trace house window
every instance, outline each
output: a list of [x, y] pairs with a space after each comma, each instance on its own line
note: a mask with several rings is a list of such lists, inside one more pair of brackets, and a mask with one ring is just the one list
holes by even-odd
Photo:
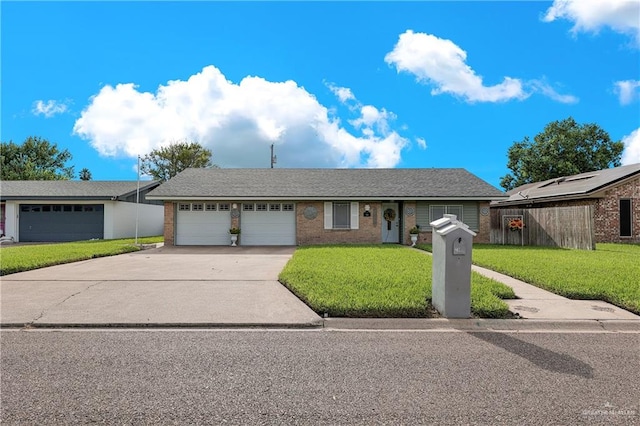
[[218, 208], [219, 211], [229, 211], [230, 209], [230, 205], [227, 203], [219, 203]]
[[619, 213], [619, 217], [620, 225], [619, 223], [621, 237], [632, 237], [632, 218], [631, 199], [621, 199], [619, 203], [619, 207], [620, 209]]
[[350, 229], [350, 203], [336, 202], [333, 205], [333, 229]]
[[57, 212], [61, 212], [62, 210], [62, 206], [60, 205], [53, 205], [52, 207], [52, 211]]
[[72, 207], [74, 206], [71, 205], [64, 205], [63, 207], [63, 211], [66, 212], [70, 212], [72, 211]]
[[429, 219], [429, 223], [441, 218], [446, 214], [454, 214], [459, 221], [463, 222], [463, 205], [431, 205], [430, 208]]
[[279, 204], [270, 204], [269, 206], [269, 210], [272, 211], [280, 211], [281, 209], [281, 205]]
[[190, 209], [190, 204], [188, 203], [179, 203], [178, 208], [179, 211], [189, 211]]
[[217, 210], [216, 205], [215, 203], [206, 203], [205, 206], [205, 210], [208, 211], [215, 211]]
[[51, 210], [51, 206], [49, 205], [43, 205], [42, 207], [42, 211], [45, 212], [50, 212]]
[[294, 209], [294, 205], [291, 203], [287, 203], [282, 205], [282, 210], [285, 211], [293, 211]]
[[264, 203], [256, 203], [256, 211], [267, 211], [268, 204]]
[[243, 211], [254, 211], [254, 204], [252, 203], [243, 203]]
[[86, 212], [90, 212], [94, 211], [94, 207], [91, 205], [87, 205], [83, 206], [83, 211]]
[[193, 203], [192, 206], [192, 210], [195, 211], [203, 211], [203, 209], [204, 207], [202, 203]]

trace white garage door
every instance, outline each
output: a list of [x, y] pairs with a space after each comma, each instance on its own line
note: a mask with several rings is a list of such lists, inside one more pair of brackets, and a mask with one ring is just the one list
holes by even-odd
[[241, 235], [240, 240], [242, 245], [296, 245], [295, 214], [293, 203], [259, 203], [243, 203], [241, 215]]
[[225, 203], [179, 203], [178, 207], [176, 223], [176, 245], [231, 245], [230, 241], [229, 230], [231, 221], [230, 217], [229, 204]]

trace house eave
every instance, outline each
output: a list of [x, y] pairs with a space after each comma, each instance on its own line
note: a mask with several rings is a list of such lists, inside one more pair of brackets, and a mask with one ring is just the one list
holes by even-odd
[[506, 199], [506, 197], [461, 197], [457, 196], [423, 197], [400, 197], [402, 196], [390, 197], [371, 196], [363, 197], [339, 196], [296, 197], [276, 196], [238, 196], [230, 197], [194, 196], [151, 196], [147, 195], [146, 200], [179, 201], [323, 201], [342, 200], [365, 201], [381, 201], [385, 202], [410, 201], [490, 201]]

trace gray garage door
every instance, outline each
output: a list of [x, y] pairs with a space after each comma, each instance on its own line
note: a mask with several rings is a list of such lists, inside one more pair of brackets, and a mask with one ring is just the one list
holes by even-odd
[[88, 240], [96, 238], [102, 239], [104, 235], [104, 206], [100, 204], [91, 204], [87, 205], [77, 204], [62, 205], [32, 204], [26, 205], [22, 204], [20, 208], [19, 219], [19, 241], [24, 242], [58, 242]]

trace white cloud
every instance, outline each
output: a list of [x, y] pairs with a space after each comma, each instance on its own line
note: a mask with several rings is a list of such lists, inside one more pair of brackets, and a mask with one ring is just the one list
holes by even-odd
[[570, 95], [564, 95], [559, 93], [549, 84], [543, 80], [532, 80], [527, 82], [527, 87], [533, 92], [539, 93], [552, 99], [558, 102], [562, 103], [571, 104], [576, 103], [580, 100], [576, 96]]
[[502, 102], [516, 99], [521, 100], [525, 99], [533, 93], [540, 93], [557, 101], [567, 103], [576, 102], [577, 98], [570, 95], [561, 95], [546, 83], [536, 80], [525, 82], [519, 79], [510, 77], [504, 77], [501, 83], [491, 86], [486, 86], [482, 79], [466, 62], [468, 53], [450, 40], [442, 39], [430, 34], [415, 32], [408, 30], [399, 36], [399, 40], [392, 51], [385, 56], [385, 61], [389, 64], [395, 66], [398, 72], [404, 71], [415, 75], [418, 81], [432, 86], [431, 94], [436, 95], [447, 93], [461, 98], [469, 102]]
[[355, 97], [352, 92], [349, 88], [341, 87], [339, 87], [331, 83], [326, 86], [337, 96], [341, 103], [345, 103], [350, 100], [355, 100]]
[[[74, 126], [74, 132], [89, 141], [101, 155], [134, 157], [175, 140], [184, 138], [197, 141], [213, 151], [213, 162], [223, 167], [269, 167], [270, 144], [275, 144], [279, 167], [395, 167], [401, 159], [401, 151], [409, 141], [390, 129], [389, 121], [396, 117], [383, 109], [358, 104], [356, 121], [362, 134], [357, 136], [346, 130], [315, 97], [293, 81], [271, 82], [259, 77], [247, 77], [237, 84], [230, 82], [215, 66], [208, 66], [185, 81], [176, 80], [160, 86], [156, 93], [140, 92], [133, 83], [104, 87], [91, 99]], [[337, 92], [355, 98], [348, 88]]]
[[65, 113], [68, 109], [67, 103], [59, 101], [53, 100], [44, 101], [42, 100], [38, 100], [33, 103], [32, 113], [37, 116], [38, 115], [43, 115], [47, 118], [50, 118], [57, 114]]
[[618, 95], [620, 104], [622, 105], [626, 105], [630, 104], [636, 100], [640, 98], [640, 80], [626, 80], [622, 81], [618, 81], [614, 83], [614, 92]]
[[416, 138], [416, 141], [419, 147], [424, 150], [425, 149], [427, 148], [427, 144], [425, 139], [423, 138], [418, 138], [420, 137]]
[[575, 34], [580, 31], [591, 32], [597, 32], [603, 27], [608, 27], [617, 32], [634, 36], [640, 44], [640, 0], [555, 0], [553, 4], [547, 11], [543, 21], [550, 22], [560, 19], [565, 19], [575, 23], [571, 31]]
[[622, 141], [625, 147], [622, 156], [621, 161], [622, 165], [626, 165], [640, 163], [640, 127], [628, 135], [623, 138]]

